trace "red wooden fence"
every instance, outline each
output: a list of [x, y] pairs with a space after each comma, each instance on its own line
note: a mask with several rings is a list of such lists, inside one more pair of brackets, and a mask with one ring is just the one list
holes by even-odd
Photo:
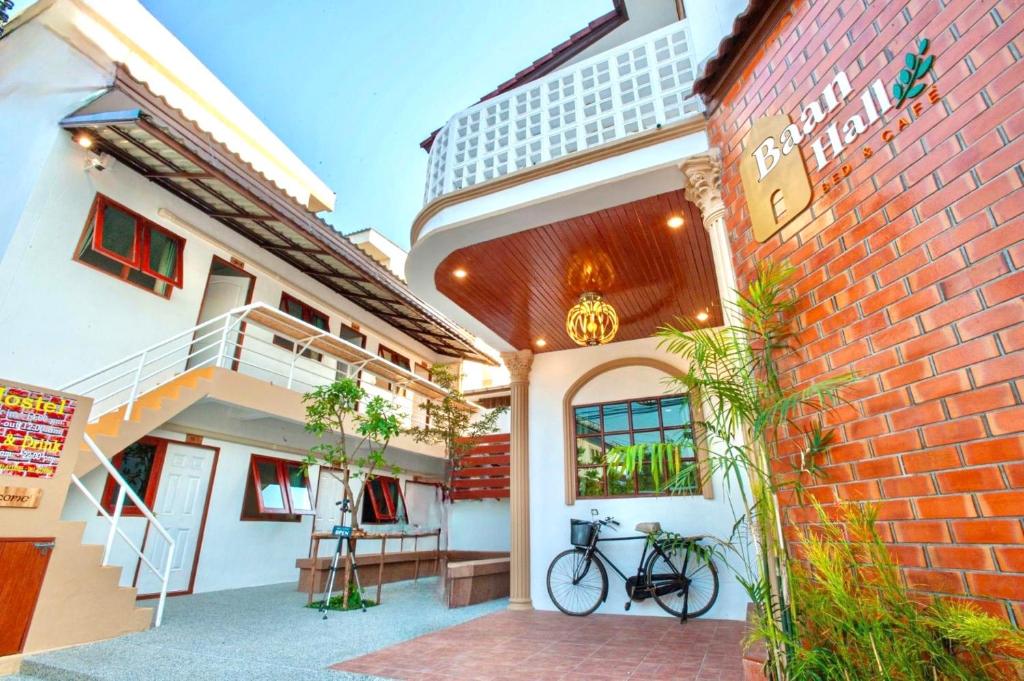
[[451, 496], [452, 501], [472, 499], [500, 499], [509, 497], [510, 467], [510, 437], [507, 432], [479, 437], [475, 439], [472, 449], [462, 457], [453, 477]]

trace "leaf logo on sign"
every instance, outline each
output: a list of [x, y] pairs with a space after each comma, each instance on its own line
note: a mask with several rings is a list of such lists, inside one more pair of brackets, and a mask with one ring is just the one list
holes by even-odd
[[929, 39], [923, 38], [918, 41], [918, 53], [908, 52], [905, 56], [905, 67], [900, 72], [896, 81], [892, 86], [892, 92], [895, 99], [895, 106], [900, 106], [904, 101], [919, 96], [925, 89], [927, 84], [916, 82], [928, 74], [934, 62], [934, 56], [925, 56], [929, 46]]

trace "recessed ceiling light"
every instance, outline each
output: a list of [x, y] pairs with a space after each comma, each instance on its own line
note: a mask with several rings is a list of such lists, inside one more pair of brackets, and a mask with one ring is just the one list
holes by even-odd
[[454, 270], [452, 275], [459, 279], [464, 279], [467, 275], [467, 270], [460, 268]]
[[666, 224], [673, 229], [681, 228], [684, 224], [684, 220], [682, 216], [674, 215], [669, 217]]
[[90, 148], [93, 143], [92, 139], [88, 136], [84, 134], [77, 135], [76, 142], [84, 148]]
[[545, 347], [546, 345], [546, 340], [542, 338], [538, 338], [535, 342], [536, 347]]
[[706, 311], [702, 311], [698, 313], [697, 312], [696, 318], [698, 321], [703, 322], [708, 320], [709, 319], [709, 315]]

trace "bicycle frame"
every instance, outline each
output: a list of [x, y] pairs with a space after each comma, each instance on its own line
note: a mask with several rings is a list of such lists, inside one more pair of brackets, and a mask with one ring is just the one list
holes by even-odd
[[[647, 593], [644, 567], [650, 551], [655, 552], [663, 557], [668, 561], [669, 557], [664, 553], [660, 541], [650, 541], [648, 535], [642, 535], [626, 537], [600, 537], [600, 532], [594, 532], [594, 536], [586, 550], [587, 558], [596, 553], [617, 574], [626, 582], [627, 595], [632, 599], [643, 600], [651, 596]], [[614, 562], [608, 555], [600, 550], [597, 545], [600, 542], [646, 540], [638, 563], [636, 573], [632, 578], [627, 576]], [[588, 559], [585, 570], [573, 581], [577, 582], [583, 578], [589, 570], [590, 562]], [[685, 575], [686, 562], [689, 555], [688, 551], [684, 560], [683, 573]], [[603, 602], [607, 601], [607, 593], [604, 594]]]

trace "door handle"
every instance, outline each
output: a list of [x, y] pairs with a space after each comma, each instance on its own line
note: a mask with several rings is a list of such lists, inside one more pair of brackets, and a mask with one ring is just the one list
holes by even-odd
[[41, 555], [46, 556], [54, 549], [55, 545], [55, 541], [48, 541], [46, 542], [35, 542], [34, 545], [35, 548]]

